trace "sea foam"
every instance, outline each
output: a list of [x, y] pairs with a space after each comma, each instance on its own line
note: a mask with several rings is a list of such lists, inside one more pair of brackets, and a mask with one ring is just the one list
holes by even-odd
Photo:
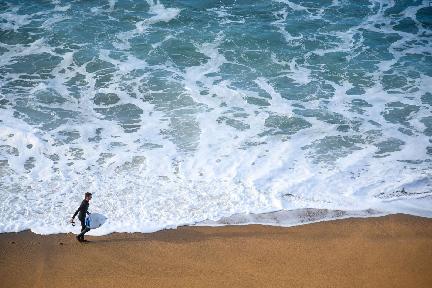
[[402, 212], [431, 218], [432, 164], [432, 72], [431, 27], [427, 15], [431, 11], [427, 1], [380, 1], [315, 3], [303, 1], [282, 1], [224, 4], [190, 1], [171, 3], [163, 1], [118, 1], [89, 2], [13, 3], [0, 4], [1, 29], [5, 31], [0, 39], [0, 233], [29, 229], [41, 234], [78, 231], [67, 223], [87, 190], [94, 194], [89, 210], [108, 216], [107, 224], [90, 233], [98, 235], [114, 232], [148, 232], [185, 225], [267, 224], [287, 226], [348, 217], [371, 217]]

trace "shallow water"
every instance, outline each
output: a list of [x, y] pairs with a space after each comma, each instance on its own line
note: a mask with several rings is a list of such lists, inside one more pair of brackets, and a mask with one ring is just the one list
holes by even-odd
[[[94, 194], [90, 210], [106, 214], [109, 222], [95, 233], [101, 234], [116, 231], [149, 231], [186, 224], [238, 223], [239, 214], [248, 219], [244, 221], [292, 225], [353, 215], [363, 217], [399, 212], [432, 217], [432, 6], [429, 1], [160, 1], [3, 1], [0, 5], [0, 233], [30, 229], [41, 234], [72, 231], [67, 222], [87, 190]], [[304, 220], [305, 207], [327, 212]], [[286, 218], [272, 221], [274, 213]]]

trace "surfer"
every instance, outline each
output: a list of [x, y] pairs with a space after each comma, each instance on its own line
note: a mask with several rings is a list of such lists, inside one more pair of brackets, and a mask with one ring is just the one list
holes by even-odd
[[81, 232], [80, 234], [76, 236], [77, 240], [81, 242], [86, 242], [86, 240], [84, 240], [84, 234], [88, 232], [91, 229], [86, 226], [85, 222], [86, 214], [90, 215], [89, 211], [88, 213], [89, 202], [92, 198], [92, 193], [86, 191], [85, 196], [85, 197], [81, 204], [72, 217], [71, 222], [73, 225], [75, 224], [74, 219], [77, 214], [78, 214], [78, 219], [80, 220], [81, 224]]

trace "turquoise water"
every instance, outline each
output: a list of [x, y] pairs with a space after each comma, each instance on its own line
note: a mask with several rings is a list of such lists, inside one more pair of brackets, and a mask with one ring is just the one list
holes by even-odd
[[432, 6], [430, 1], [146, 1], [4, 1], [0, 3], [0, 198], [0, 232], [30, 229], [44, 234], [71, 231], [66, 223], [86, 190], [94, 193], [93, 210], [105, 213], [110, 220], [98, 233], [117, 231], [148, 231], [185, 224], [238, 221], [238, 215], [256, 214], [250, 222], [260, 222], [260, 216], [277, 211], [289, 217], [272, 224], [293, 224], [305, 222], [296, 211], [309, 208], [333, 212], [309, 221], [349, 215], [371, 215], [401, 212], [431, 217], [432, 213]]

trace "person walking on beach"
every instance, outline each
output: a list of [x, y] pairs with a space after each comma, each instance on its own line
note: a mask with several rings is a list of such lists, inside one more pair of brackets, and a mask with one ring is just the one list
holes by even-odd
[[81, 242], [87, 242], [84, 238], [84, 234], [91, 230], [87, 227], [85, 223], [86, 214], [90, 215], [89, 211], [88, 213], [89, 202], [92, 198], [92, 193], [86, 191], [85, 196], [85, 197], [81, 204], [72, 217], [71, 222], [73, 225], [75, 224], [74, 219], [77, 214], [78, 214], [78, 219], [80, 220], [81, 224], [81, 232], [80, 234], [76, 236], [77, 240]]

